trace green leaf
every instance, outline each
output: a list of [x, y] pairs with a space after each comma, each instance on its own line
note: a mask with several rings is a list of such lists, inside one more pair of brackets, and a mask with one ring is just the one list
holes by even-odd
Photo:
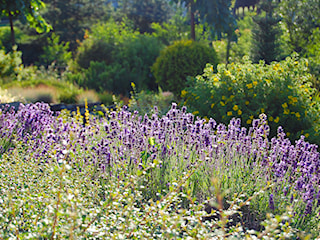
[[155, 138], [154, 137], [150, 137], [148, 140], [149, 144], [152, 146], [156, 145], [155, 144]]

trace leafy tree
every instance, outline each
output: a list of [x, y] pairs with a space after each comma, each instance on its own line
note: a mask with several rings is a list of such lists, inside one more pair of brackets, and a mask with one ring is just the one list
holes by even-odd
[[309, 43], [306, 47], [306, 56], [308, 57], [309, 63], [309, 69], [312, 74], [313, 74], [314, 78], [313, 83], [315, 88], [316, 87], [319, 91], [320, 89], [320, 28], [318, 28], [314, 30], [312, 34], [309, 38]]
[[212, 25], [214, 29], [215, 35], [219, 38], [221, 38], [222, 33], [230, 33], [235, 30], [236, 22], [234, 15], [232, 13], [231, 0], [216, 0], [212, 1], [200, 0], [196, 0], [196, 7], [199, 12], [200, 12], [202, 20]]
[[277, 10], [279, 13], [282, 19], [281, 23], [283, 23], [287, 33], [288, 44], [292, 51], [304, 54], [305, 52], [305, 46], [309, 44], [310, 39], [309, 37], [317, 27], [320, 27], [320, 14], [319, 16], [320, 8], [320, 0], [286, 0], [284, 1], [280, 1], [279, 6]]
[[136, 29], [140, 29], [138, 30], [142, 33], [147, 32], [152, 32], [151, 23], [159, 23], [166, 22], [169, 18], [172, 12], [172, 9], [169, 4], [168, 0], [143, 0], [145, 1], [137, 0], [123, 0], [118, 4], [120, 4], [119, 8], [121, 13], [123, 13], [128, 19], [132, 21]]
[[45, 7], [45, 4], [40, 0], [0, 0], [0, 10], [3, 14], [9, 18], [10, 25], [11, 31], [11, 42], [13, 47], [15, 44], [15, 38], [13, 22], [14, 18], [22, 17], [24, 21], [28, 22], [32, 28], [34, 28], [39, 32], [47, 31], [47, 32], [51, 29], [42, 16], [39, 15], [39, 10]]
[[213, 26], [214, 32], [216, 36], [220, 39], [223, 33], [226, 33], [227, 41], [226, 58], [226, 62], [229, 63], [229, 58], [231, 46], [231, 41], [237, 38], [234, 32], [236, 28], [236, 21], [234, 16], [232, 13], [231, 0], [219, 0], [211, 1], [201, 0], [197, 0], [196, 4], [201, 14], [202, 20]]
[[231, 4], [231, 0], [215, 0], [211, 1], [203, 0], [171, 0], [177, 3], [182, 2], [186, 5], [189, 10], [190, 15], [191, 37], [194, 41], [196, 39], [195, 34], [195, 18], [198, 17], [204, 22], [207, 22], [208, 24], [213, 26], [215, 34], [219, 37], [221, 37], [221, 33], [231, 33], [235, 28], [236, 21], [232, 13]]
[[206, 23], [213, 28], [213, 33], [216, 37], [220, 39], [225, 32], [228, 42], [226, 52], [226, 61], [228, 64], [229, 55], [231, 47], [231, 41], [237, 36], [233, 33], [236, 28], [236, 21], [231, 9], [232, 0], [214, 0], [210, 1], [204, 0], [171, 0], [174, 2], [182, 2], [188, 7], [190, 15], [191, 35], [191, 39], [194, 40], [196, 39], [195, 32], [195, 16], [197, 16], [201, 21]]
[[196, 9], [195, 6], [196, 0], [171, 0], [171, 2], [178, 3], [178, 4], [183, 3], [187, 8], [189, 12], [190, 18], [190, 25], [191, 39], [194, 40], [196, 39], [195, 34], [195, 13]]
[[61, 41], [66, 42], [70, 42], [70, 50], [73, 51], [77, 48], [78, 42], [82, 40], [85, 34], [85, 29], [90, 29], [93, 24], [108, 17], [108, 13], [111, 11], [110, 5], [106, 4], [106, 1], [102, 0], [43, 0], [48, 5], [47, 10], [44, 14], [44, 18], [51, 24], [56, 35], [60, 36]]

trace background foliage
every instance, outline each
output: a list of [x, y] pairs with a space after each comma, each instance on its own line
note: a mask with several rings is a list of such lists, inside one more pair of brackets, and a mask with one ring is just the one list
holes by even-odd
[[94, 89], [98, 91], [108, 90], [118, 94], [128, 95], [131, 89], [131, 82], [134, 82], [139, 90], [146, 89], [155, 90], [156, 86], [153, 75], [151, 74], [150, 67], [154, 62], [163, 46], [157, 38], [146, 34], [142, 35], [130, 28], [124, 23], [120, 25], [113, 21], [108, 22], [108, 23], [94, 27], [92, 32], [79, 48], [77, 52], [77, 56], [75, 62], [83, 74], [79, 77], [75, 76], [76, 82], [81, 86]]

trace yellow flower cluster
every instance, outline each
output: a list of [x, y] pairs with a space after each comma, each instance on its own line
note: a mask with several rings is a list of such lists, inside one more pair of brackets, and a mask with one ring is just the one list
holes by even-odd
[[251, 124], [254, 117], [252, 114], [246, 122], [247, 124]]
[[248, 89], [252, 89], [253, 88], [253, 84], [251, 83], [246, 85]]
[[268, 119], [271, 123], [272, 121], [276, 123], [278, 123], [280, 119], [278, 115], [276, 118], [274, 118], [271, 116], [269, 116]]
[[288, 109], [288, 105], [286, 102], [282, 104], [283, 110], [284, 108], [283, 113], [287, 115], [290, 114], [290, 110]]
[[182, 90], [181, 93], [181, 97], [184, 98], [187, 94], [188, 92], [186, 90]]
[[226, 71], [223, 73], [227, 76], [231, 76], [231, 72], [227, 70], [228, 71]]
[[289, 96], [288, 95], [289, 103], [289, 104], [294, 105], [296, 105], [294, 104], [298, 102], [298, 101], [297, 97]]
[[233, 110], [236, 111], [239, 109], [238, 105], [234, 105]]
[[287, 108], [285, 108], [283, 113], [287, 115], [290, 114], [290, 110]]

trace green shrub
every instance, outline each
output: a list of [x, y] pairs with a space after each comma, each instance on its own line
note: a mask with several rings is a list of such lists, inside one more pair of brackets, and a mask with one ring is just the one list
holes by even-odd
[[[127, 78], [126, 84], [129, 83], [134, 82], [139, 90], [147, 89], [152, 90], [157, 90], [157, 84], [155, 83], [155, 79], [151, 72], [150, 68], [156, 60], [164, 46], [164, 45], [159, 42], [157, 38], [147, 35], [140, 35], [136, 38], [130, 39], [130, 41], [126, 41], [123, 45], [120, 46], [120, 50], [116, 56], [116, 62], [126, 69], [125, 75], [121, 76], [119, 80], [122, 78]], [[118, 81], [116, 78], [114, 81]]]
[[75, 60], [77, 64], [80, 68], [84, 68], [86, 69], [90, 67], [90, 62], [95, 61], [100, 62], [104, 62], [109, 65], [112, 61], [110, 52], [111, 53], [113, 50], [113, 46], [110, 44], [102, 40], [98, 39], [93, 39], [89, 39], [84, 41], [80, 47], [79, 47]]
[[98, 91], [102, 91], [105, 89], [112, 88], [111, 84], [112, 84], [108, 75], [109, 74], [111, 73], [112, 69], [110, 65], [108, 66], [105, 62], [101, 62], [91, 61], [88, 69], [84, 70], [84, 74], [83, 87], [87, 87], [91, 89], [94, 89]]
[[244, 64], [236, 64], [232, 63], [227, 66], [223, 65], [218, 65], [218, 73], [214, 73], [213, 67], [209, 65], [204, 69], [204, 74], [189, 80], [189, 87], [182, 91], [182, 95], [185, 105], [196, 114], [203, 116], [212, 117], [218, 122], [228, 123], [232, 117], [238, 117], [242, 119], [244, 125], [250, 126], [253, 119], [258, 117], [262, 113], [268, 114], [268, 121], [271, 131], [271, 136], [275, 135], [279, 125], [283, 126], [289, 137], [293, 140], [303, 134], [311, 141], [318, 144], [320, 143], [318, 135], [319, 125], [319, 99], [316, 94], [316, 89], [311, 87], [310, 81], [312, 77], [307, 71], [307, 61], [293, 56], [281, 62], [274, 62], [268, 66], [262, 61], [258, 64], [252, 64], [247, 58]]
[[73, 90], [74, 89], [66, 89], [65, 91], [61, 91], [59, 94], [58, 99], [59, 97], [59, 102], [67, 104], [72, 104], [77, 103], [77, 98], [78, 92]]
[[308, 58], [310, 62], [309, 68], [311, 73], [314, 75], [314, 83], [316, 88], [319, 89], [320, 89], [320, 29], [318, 28], [314, 30], [312, 35], [310, 37], [310, 42], [306, 47], [306, 51], [307, 51], [306, 55]]
[[118, 25], [113, 22], [109, 22], [102, 26], [98, 25], [94, 28], [90, 36], [86, 39], [78, 50], [78, 53], [75, 61], [78, 68], [74, 76], [67, 76], [83, 87], [97, 90], [102, 92], [107, 91], [118, 94], [129, 95], [131, 88], [130, 83], [134, 82], [139, 90], [146, 89], [156, 89], [155, 79], [151, 73], [150, 68], [158, 56], [163, 46], [156, 37], [148, 35], [144, 35], [134, 32], [124, 25]]
[[52, 102], [77, 103], [77, 97], [83, 90], [76, 85], [72, 83], [59, 79], [58, 73], [52, 68], [46, 69], [43, 67], [39, 68], [33, 67], [29, 67], [27, 68], [23, 68], [21, 75], [19, 79], [13, 80], [3, 85], [3, 88], [15, 93], [25, 99], [29, 102], [35, 102], [39, 101]]
[[[0, 28], [0, 49], [2, 49], [6, 51], [7, 52], [11, 51], [12, 49], [11, 35], [11, 31], [10, 26], [3, 26], [1, 27]], [[15, 31], [15, 38], [16, 42], [20, 42], [20, 41], [23, 36], [22, 31], [18, 28], [16, 26]]]
[[118, 52], [118, 47], [126, 41], [130, 39], [135, 38], [139, 35], [139, 32], [136, 32], [125, 23], [124, 22], [120, 24], [115, 22], [114, 20], [110, 20], [103, 24], [98, 24], [92, 27], [91, 32], [86, 32], [85, 39], [80, 45], [77, 51], [75, 61], [77, 65], [81, 68], [89, 68], [91, 61], [104, 62], [107, 64], [111, 64], [113, 61], [113, 55]]
[[104, 62], [99, 62], [91, 61], [88, 69], [84, 70], [82, 76], [76, 75], [80, 81], [76, 82], [81, 86], [86, 88], [93, 89], [99, 92], [108, 91], [121, 94], [122, 93], [128, 93], [130, 89], [130, 75], [126, 73], [128, 69], [119, 64], [108, 65]]
[[98, 93], [99, 98], [102, 104], [106, 105], [104, 106], [109, 106], [113, 104], [114, 102], [114, 97], [112, 93], [106, 91], [104, 92]]
[[135, 90], [135, 88], [134, 84], [132, 84], [133, 90], [133, 92], [131, 92], [131, 97], [129, 101], [129, 106], [130, 110], [134, 111], [138, 111], [140, 115], [144, 116], [146, 114], [150, 116], [154, 113], [158, 113], [158, 116], [162, 116], [166, 114], [169, 110], [171, 106], [174, 101], [174, 97], [173, 93], [169, 92], [163, 92], [161, 88], [159, 86], [158, 92], [148, 91], [141, 91], [137, 93]]
[[22, 53], [20, 51], [16, 51], [17, 49], [18, 48], [14, 47], [12, 52], [6, 53], [5, 50], [0, 50], [0, 79], [4, 83], [8, 81], [17, 79], [17, 75], [18, 75], [22, 68], [22, 62], [21, 57]]
[[46, 66], [50, 66], [53, 62], [60, 68], [65, 69], [67, 66], [72, 57], [72, 53], [70, 52], [69, 51], [69, 42], [65, 43], [66, 42], [60, 42], [60, 37], [57, 35], [53, 33], [50, 38], [47, 38], [48, 44], [49, 45], [44, 46], [44, 52], [40, 57], [41, 63], [42, 63]]
[[216, 53], [214, 49], [201, 43], [188, 40], [177, 41], [177, 42], [161, 51], [160, 55], [152, 67], [152, 71], [155, 75], [156, 81], [164, 90], [168, 90], [178, 95], [182, 89], [186, 86], [186, 80], [187, 76], [194, 76], [201, 73], [206, 64], [210, 63], [216, 66], [218, 62]]

